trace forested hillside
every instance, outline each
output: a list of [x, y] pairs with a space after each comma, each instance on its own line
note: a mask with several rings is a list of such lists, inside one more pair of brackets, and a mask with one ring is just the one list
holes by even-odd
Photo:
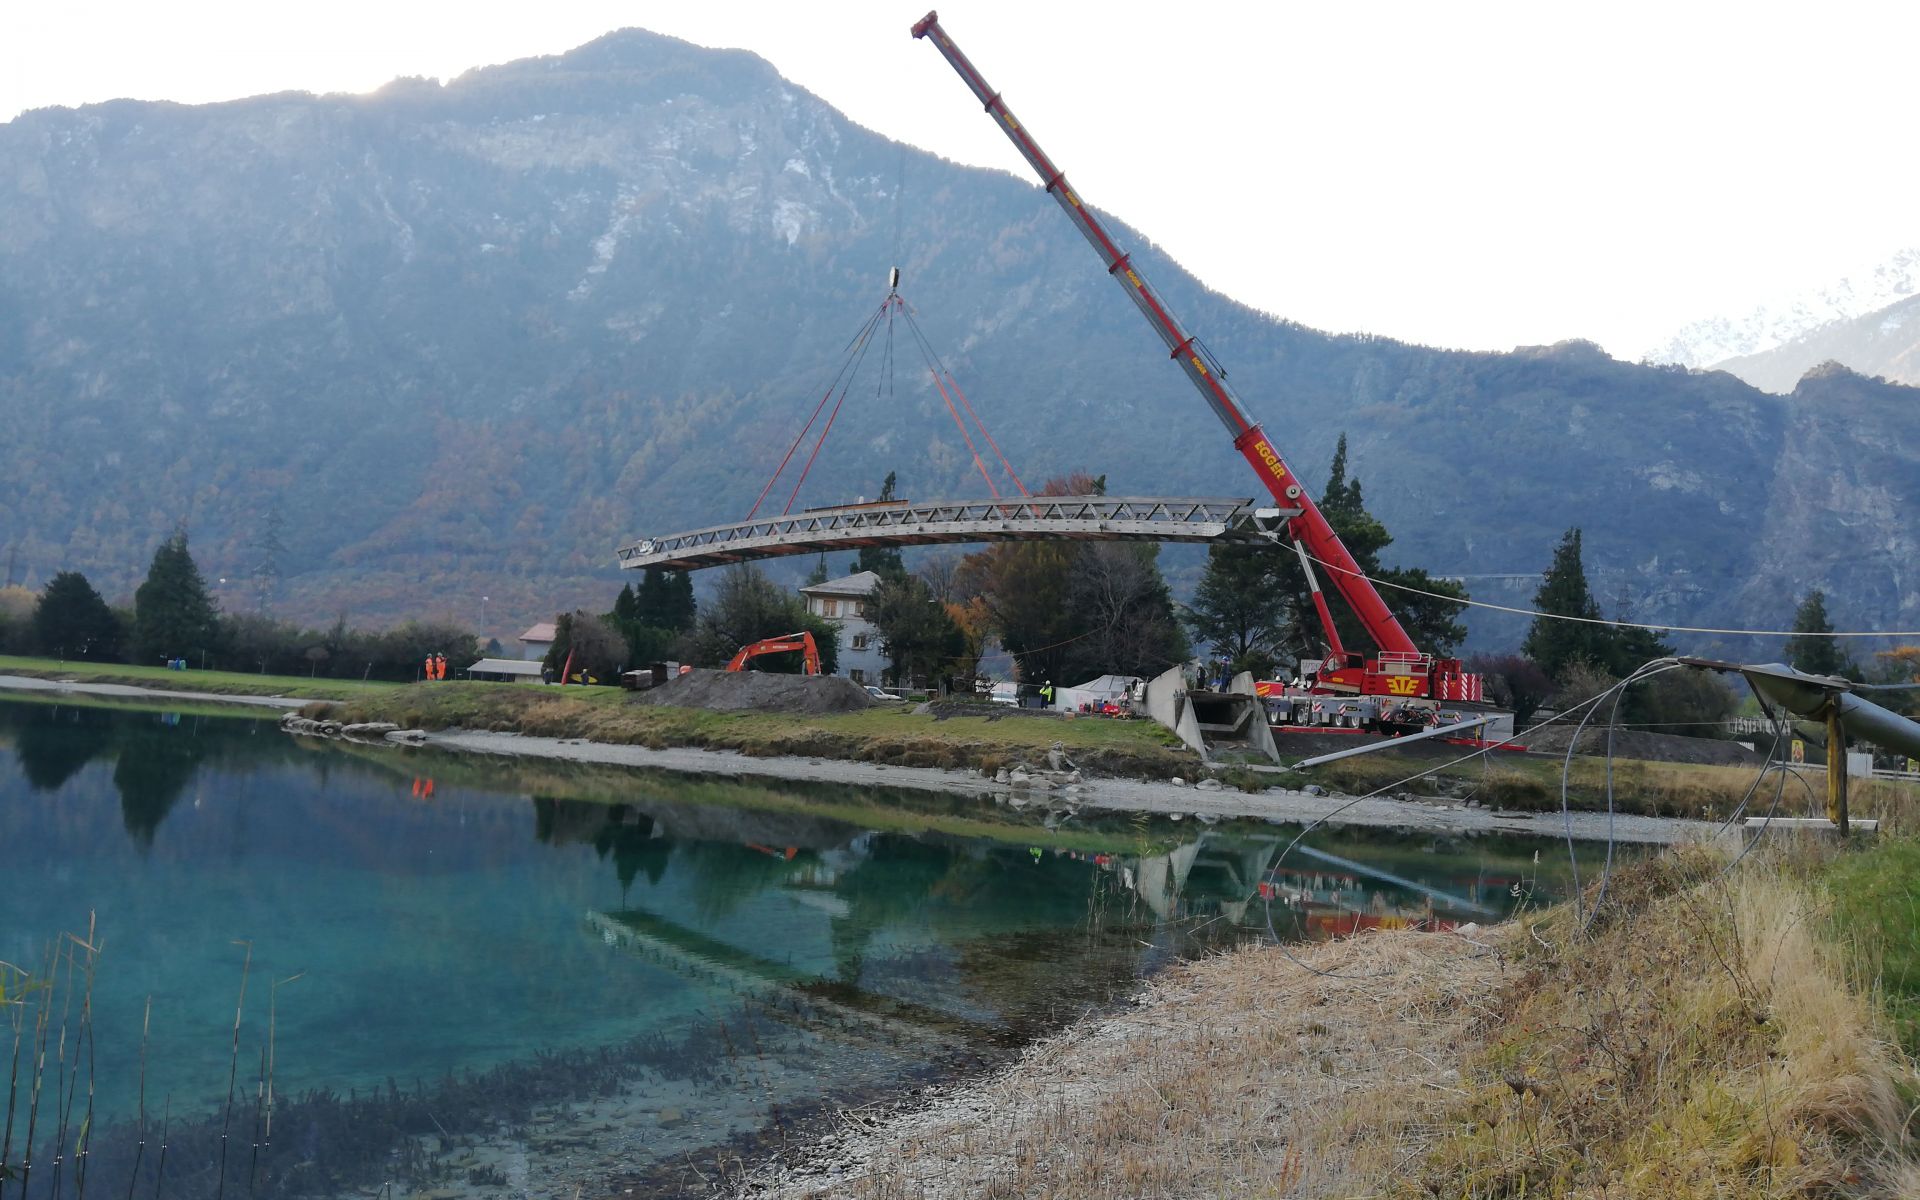
[[[402, 80], [370, 96], [279, 95], [202, 107], [130, 102], [30, 112], [0, 128], [0, 550], [35, 587], [63, 567], [85, 571], [111, 600], [127, 596], [158, 542], [184, 521], [203, 569], [229, 606], [247, 606], [262, 558], [278, 563], [282, 615], [372, 622], [417, 614], [477, 619], [483, 593], [497, 633], [519, 619], [611, 603], [614, 548], [628, 537], [742, 518], [899, 263], [920, 321], [1027, 478], [1104, 473], [1114, 494], [1252, 494], [1255, 485], [1220, 429], [1048, 199], [1022, 178], [954, 165], [860, 129], [755, 58], [629, 30], [561, 56], [475, 71], [447, 85]], [[1581, 343], [1495, 354], [1456, 353], [1308, 330], [1212, 295], [1123, 228], [1167, 299], [1205, 338], [1283, 449], [1316, 484], [1343, 429], [1370, 507], [1397, 536], [1387, 557], [1449, 575], [1539, 571], [1565, 528], [1581, 524], [1600, 596], [1654, 620], [1781, 622], [1783, 598], [1825, 585], [1840, 623], [1920, 621], [1906, 513], [1920, 496], [1914, 391], [1833, 375], [1773, 397], [1724, 374], [1622, 364]], [[891, 469], [909, 498], [978, 494], [969, 459], [916, 357], [903, 345], [891, 395], [871, 358], [798, 504], [871, 496]]]

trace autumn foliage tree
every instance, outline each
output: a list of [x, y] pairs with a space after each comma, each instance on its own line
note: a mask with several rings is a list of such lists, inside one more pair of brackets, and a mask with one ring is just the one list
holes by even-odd
[[[1156, 547], [1105, 543], [1038, 541], [1002, 543], [964, 558], [950, 584], [954, 596], [981, 600], [991, 628], [1017, 662], [1023, 680], [1065, 683], [1105, 673], [1154, 674], [1186, 658], [1187, 645], [1158, 566]], [[1104, 478], [1081, 473], [1047, 481], [1043, 495], [1090, 495], [1104, 492]]]

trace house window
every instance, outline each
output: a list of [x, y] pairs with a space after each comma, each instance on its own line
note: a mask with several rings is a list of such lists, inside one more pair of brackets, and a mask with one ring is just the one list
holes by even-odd
[[821, 614], [828, 617], [835, 617], [839, 615], [839, 601], [835, 599], [829, 598], [821, 601]]
[[864, 675], [864, 671], [860, 669], [851, 669], [849, 672], [849, 677], [854, 683], [864, 685], [865, 681]]
[[850, 601], [850, 610], [853, 616], [860, 617], [865, 617], [865, 604], [863, 600]]
[[851, 649], [858, 651], [864, 650], [868, 648], [869, 636], [865, 633], [855, 633], [852, 638]]

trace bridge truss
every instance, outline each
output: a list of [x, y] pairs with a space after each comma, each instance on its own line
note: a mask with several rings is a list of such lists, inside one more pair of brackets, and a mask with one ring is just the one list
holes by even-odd
[[873, 546], [909, 546], [1025, 540], [1103, 540], [1251, 544], [1270, 543], [1298, 509], [1254, 506], [1249, 499], [1076, 496], [1036, 496], [985, 501], [889, 502], [834, 507], [637, 540], [618, 551], [621, 568], [690, 570], [760, 559]]

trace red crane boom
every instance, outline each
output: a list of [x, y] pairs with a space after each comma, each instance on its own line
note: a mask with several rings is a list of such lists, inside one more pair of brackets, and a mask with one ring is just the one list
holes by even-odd
[[[1240, 403], [1210, 355], [1182, 325], [1068, 183], [1064, 175], [940, 25], [935, 11], [911, 27], [913, 37], [930, 39], [1033, 168], [1048, 192], [1096, 251], [1105, 266], [1166, 345], [1170, 353], [1230, 433], [1234, 445], [1278, 503], [1301, 510], [1286, 529], [1303, 558], [1316, 607], [1335, 661], [1322, 671], [1321, 680], [1338, 688], [1372, 694], [1464, 699], [1471, 688], [1456, 659], [1437, 662], [1420, 652], [1269, 439]], [[1379, 661], [1363, 666], [1340, 645], [1339, 636], [1305, 555], [1326, 565], [1337, 589], [1381, 652]]]

